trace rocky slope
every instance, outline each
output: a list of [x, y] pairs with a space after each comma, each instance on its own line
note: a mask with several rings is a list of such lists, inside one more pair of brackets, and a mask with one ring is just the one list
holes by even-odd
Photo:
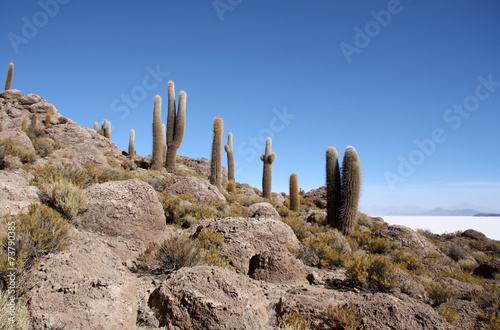
[[[323, 226], [325, 202], [324, 188], [309, 192], [299, 216], [287, 213], [287, 198], [277, 193], [271, 202], [260, 198], [252, 187], [239, 183], [236, 197], [211, 185], [208, 179], [210, 161], [178, 156], [177, 173], [155, 172], [136, 166], [145, 159], [130, 160], [115, 144], [96, 132], [61, 116], [55, 106], [34, 94], [23, 95], [19, 90], [9, 90], [0, 94], [0, 140], [11, 139], [27, 152], [38, 153], [36, 159], [21, 166], [7, 165], [0, 172], [0, 215], [26, 212], [27, 205], [46, 203], [39, 188], [30, 184], [40, 176], [39, 168], [67, 166], [85, 171], [88, 182], [83, 186], [88, 201], [84, 210], [70, 222], [72, 240], [62, 251], [42, 256], [19, 303], [27, 305], [35, 329], [50, 329], [63, 326], [67, 329], [127, 329], [163, 327], [170, 329], [276, 329], [286, 324], [292, 329], [329, 329], [346, 327], [349, 322], [362, 329], [469, 329], [470, 325], [486, 324], [481, 315], [489, 298], [484, 288], [498, 286], [499, 259], [482, 257], [463, 248], [464, 257], [457, 259], [480, 263], [473, 274], [457, 280], [459, 267], [450, 250], [450, 242], [471, 244], [486, 249], [485, 255], [498, 255], [498, 244], [472, 231], [457, 239], [423, 234], [402, 226], [389, 226], [381, 220], [360, 215], [359, 237], [345, 238]], [[221, 267], [200, 264], [181, 268], [167, 274], [152, 271], [141, 256], [151, 243], [161, 243], [180, 226], [187, 227], [181, 231], [192, 239], [197, 239], [205, 233], [217, 233], [224, 239], [219, 251], [226, 264]], [[357, 260], [364, 250], [407, 265], [384, 274], [393, 277], [393, 284], [384, 289], [355, 282], [352, 268], [345, 267], [350, 259]], [[53, 150], [44, 150], [21, 130], [23, 120], [30, 121], [33, 113], [37, 113], [38, 126], [54, 144]], [[431, 283], [457, 292], [436, 304]], [[343, 324], [339, 319], [342, 313], [334, 312], [334, 306], [347, 306]], [[458, 319], [445, 314], [442, 305], [454, 311]], [[53, 115], [48, 128], [43, 121], [48, 111]], [[327, 233], [330, 241], [322, 246], [320, 239]], [[198, 213], [185, 213], [197, 206]], [[343, 256], [335, 257], [332, 248]], [[3, 237], [6, 231], [5, 225], [0, 231]]]

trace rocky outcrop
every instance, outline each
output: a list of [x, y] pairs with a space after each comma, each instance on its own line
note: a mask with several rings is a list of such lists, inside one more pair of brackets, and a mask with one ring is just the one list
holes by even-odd
[[258, 203], [250, 205], [247, 209], [250, 216], [250, 217], [259, 219], [262, 218], [270, 218], [278, 220], [282, 220], [279, 214], [275, 208], [269, 203], [265, 202], [260, 202], [262, 203]]
[[40, 203], [39, 192], [38, 188], [33, 186], [28, 186], [28, 180], [23, 175], [22, 170], [15, 172], [2, 170], [0, 173], [0, 217], [2, 217], [6, 214], [16, 214], [32, 203]]
[[9, 139], [10, 139], [14, 142], [15, 142], [25, 149], [26, 151], [30, 152], [34, 152], [35, 150], [31, 141], [27, 135], [23, 132], [19, 130], [14, 130], [10, 129], [12, 130], [8, 130], [2, 131], [0, 133], [0, 140]]
[[198, 200], [203, 202], [212, 200], [214, 199], [225, 200], [224, 196], [220, 192], [217, 187], [213, 186], [205, 179], [199, 177], [193, 176], [178, 176], [173, 184], [169, 185], [166, 189], [166, 192], [171, 195], [175, 195], [176, 196], [184, 194], [188, 194], [192, 196]]
[[464, 231], [461, 236], [464, 237], [468, 238], [473, 239], [487, 243], [491, 241], [486, 235], [478, 231], [471, 229], [467, 229], [469, 230]]
[[65, 163], [70, 163], [79, 168], [80, 168], [84, 165], [92, 165], [100, 168], [108, 166], [107, 158], [103, 154], [99, 149], [92, 144], [86, 143], [80, 143], [68, 146], [61, 149], [56, 150], [49, 156], [51, 164], [54, 165]]
[[293, 249], [298, 249], [300, 244], [297, 238], [289, 226], [278, 220], [267, 218], [258, 219], [252, 218], [221, 218], [202, 222], [195, 227], [190, 229], [194, 238], [201, 232], [206, 231], [218, 232], [224, 234], [225, 243], [223, 247], [223, 253], [237, 272], [248, 275], [250, 262], [252, 257], [265, 251], [273, 253], [288, 253], [287, 245]]
[[47, 134], [55, 141], [64, 146], [74, 145], [82, 143], [91, 144], [102, 153], [107, 152], [118, 156], [122, 154], [121, 150], [111, 141], [99, 134], [93, 129], [85, 127], [82, 127], [72, 121], [65, 124], [54, 125], [47, 129], [46, 130]]
[[481, 276], [485, 278], [489, 278], [490, 279], [494, 277], [495, 275], [500, 273], [500, 259], [496, 258], [493, 258], [492, 260], [486, 261], [481, 262], [478, 267], [473, 270], [473, 274]]
[[149, 304], [155, 311], [161, 326], [165, 326], [169, 329], [273, 329], [269, 323], [269, 304], [260, 287], [247, 277], [222, 268], [203, 266], [198, 266], [191, 268], [184, 268], [174, 273], [157, 289], [150, 295]]
[[164, 215], [162, 206], [153, 188], [148, 184], [142, 181], [135, 179], [121, 181], [112, 181], [92, 186], [87, 189], [89, 201], [87, 209], [76, 220], [77, 226], [85, 230], [114, 237], [118, 236], [141, 242], [155, 241], [163, 237], [166, 227], [166, 220]]
[[312, 199], [316, 206], [322, 209], [326, 209], [327, 205], [326, 192], [326, 186], [322, 186], [322, 187], [315, 189], [310, 190], [310, 191], [305, 194], [305, 197], [308, 197]]
[[263, 251], [253, 256], [250, 260], [248, 274], [252, 279], [260, 280], [271, 283], [282, 284], [308, 284], [307, 277], [311, 273], [303, 263], [303, 262], [293, 257], [290, 253]]
[[29, 301], [29, 309], [37, 329], [49, 329], [63, 326], [66, 329], [135, 329], [137, 310], [137, 293], [134, 281], [128, 277], [127, 272], [121, 264], [119, 257], [112, 252], [92, 234], [87, 233], [75, 232], [70, 246], [60, 253], [47, 255], [42, 261], [31, 282], [33, 286], [27, 294]]

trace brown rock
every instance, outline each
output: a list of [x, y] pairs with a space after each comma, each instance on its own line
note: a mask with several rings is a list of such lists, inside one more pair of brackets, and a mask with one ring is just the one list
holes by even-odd
[[478, 231], [471, 229], [467, 229], [469, 230], [464, 231], [461, 236], [464, 237], [474, 239], [479, 241], [486, 242], [486, 243], [491, 241], [486, 235]]
[[118, 236], [146, 243], [146, 242], [158, 239], [162, 237], [166, 228], [166, 220], [164, 215], [162, 206], [153, 188], [148, 184], [142, 181], [135, 179], [121, 181], [113, 181], [95, 185], [87, 189], [89, 201], [87, 210], [76, 219], [77, 226], [89, 231], [107, 235], [113, 237]]
[[0, 173], [0, 216], [2, 217], [6, 214], [16, 214], [32, 203], [41, 203], [40, 199], [38, 195], [39, 191], [37, 187], [31, 186], [28, 185], [28, 180], [21, 174], [9, 171], [2, 170]]
[[239, 193], [238, 194], [238, 195], [246, 197], [249, 199], [252, 199], [258, 197], [258, 195], [253, 188], [253, 187], [246, 183], [242, 183], [244, 184], [239, 184], [237, 185]]
[[27, 135], [23, 132], [18, 130], [5, 130], [0, 132], [0, 140], [9, 139], [10, 139], [14, 142], [18, 143], [21, 146], [27, 151], [30, 152], [34, 152], [35, 150], [31, 141]]
[[202, 222], [197, 226], [190, 229], [194, 239], [201, 231], [208, 231], [219, 232], [223, 234], [225, 239], [225, 243], [223, 247], [223, 253], [228, 259], [237, 272], [244, 274], [248, 274], [249, 270], [250, 259], [255, 255], [265, 251], [273, 253], [283, 252], [288, 253], [287, 244], [294, 249], [299, 249], [300, 243], [290, 227], [281, 221], [273, 219], [237, 218], [222, 218]]
[[310, 273], [303, 262], [293, 257], [290, 253], [263, 251], [253, 256], [250, 260], [248, 275], [252, 278], [272, 283], [283, 284], [283, 283], [290, 284], [308, 284], [307, 278]]
[[272, 200], [279, 205], [283, 205], [286, 202], [287, 198], [280, 193], [274, 193], [274, 192], [270, 195], [272, 195]]
[[121, 151], [114, 143], [98, 133], [93, 129], [85, 127], [82, 127], [75, 123], [70, 121], [69, 123], [54, 125], [47, 129], [46, 130], [47, 134], [55, 141], [60, 143], [65, 146], [81, 143], [91, 144], [93, 145], [102, 152], [110, 152], [117, 156], [121, 155]]
[[9, 99], [18, 99], [24, 96], [24, 95], [20, 90], [14, 89], [8, 89], [10, 90], [5, 90], [1, 93], [0, 94], [0, 98]]
[[103, 244], [92, 234], [75, 232], [70, 246], [60, 253], [47, 255], [42, 261], [32, 280], [33, 286], [27, 294], [29, 301], [29, 309], [37, 329], [43, 329], [63, 326], [67, 329], [135, 329], [137, 310], [137, 293], [134, 281], [128, 277], [127, 272], [121, 264], [120, 259]]
[[500, 259], [496, 258], [493, 258], [492, 260], [486, 261], [481, 262], [481, 263], [478, 267], [473, 270], [473, 275], [477, 275], [481, 276], [485, 278], [493, 278], [495, 274], [496, 274], [500, 273]]
[[30, 105], [35, 104], [41, 102], [45, 101], [44, 100], [43, 98], [35, 94], [27, 94], [20, 98], [19, 99], [19, 104], [24, 105]]
[[62, 163], [71, 163], [80, 169], [84, 165], [93, 165], [100, 168], [108, 166], [107, 158], [102, 154], [104, 153], [92, 144], [86, 143], [79, 143], [77, 144], [71, 145], [61, 149], [55, 150], [50, 156], [53, 163], [58, 161]]
[[305, 194], [305, 197], [308, 197], [312, 199], [317, 207], [324, 209], [326, 209], [327, 205], [326, 192], [326, 186], [322, 186], [322, 187], [315, 189], [311, 190]]
[[269, 203], [265, 202], [260, 202], [262, 203], [258, 203], [250, 205], [247, 209], [248, 210], [248, 214], [253, 218], [270, 218], [278, 220], [282, 220], [279, 214], [275, 208]]
[[214, 199], [225, 200], [224, 196], [220, 192], [217, 187], [213, 186], [205, 179], [199, 177], [193, 176], [178, 176], [175, 182], [167, 187], [166, 190], [167, 193], [173, 195], [181, 195], [186, 193], [192, 196], [198, 200], [203, 202], [212, 200]]
[[307, 222], [312, 223], [325, 223], [327, 215], [327, 212], [323, 211], [311, 210], [306, 213], [301, 215], [300, 218]]
[[261, 289], [251, 280], [247, 277], [222, 268], [203, 266], [198, 266], [191, 268], [183, 268], [171, 274], [169, 278], [157, 289], [150, 295], [149, 304], [160, 321], [160, 326], [165, 326], [170, 329], [271, 329], [268, 315], [270, 307]]

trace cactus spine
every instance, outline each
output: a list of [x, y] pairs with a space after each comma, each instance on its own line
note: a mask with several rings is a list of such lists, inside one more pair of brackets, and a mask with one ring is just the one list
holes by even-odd
[[262, 182], [263, 190], [263, 197], [271, 200], [272, 184], [272, 164], [276, 158], [276, 153], [271, 151], [272, 144], [272, 140], [269, 136], [266, 140], [265, 154], [260, 156], [260, 158], [263, 162], [263, 178]]
[[152, 126], [153, 134], [153, 146], [151, 170], [152, 169], [159, 171], [161, 170], [163, 157], [163, 139], [162, 134], [161, 111], [161, 105], [162, 101], [160, 96], [156, 95], [154, 99], [153, 128]]
[[224, 147], [227, 154], [228, 168], [228, 181], [235, 181], [235, 167], [234, 163], [233, 142], [233, 137], [231, 132], [229, 132], [228, 135], [228, 142]]
[[327, 197], [327, 222], [331, 227], [338, 228], [339, 220], [340, 216], [341, 192], [341, 185], [340, 170], [338, 160], [338, 150], [333, 146], [327, 147], [326, 158], [326, 175]]
[[135, 157], [136, 154], [135, 149], [135, 142], [134, 144], [135, 137], [135, 133], [134, 129], [131, 129], [130, 131], [129, 144], [128, 151], [129, 157]]
[[175, 171], [177, 151], [181, 144], [184, 135], [185, 127], [186, 93], [184, 90], [179, 93], [179, 105], [176, 113], [175, 96], [175, 86], [173, 81], [168, 81], [168, 105], [167, 128], [166, 143], [167, 147], [166, 162], [166, 168], [168, 172], [173, 172]]
[[13, 74], [14, 64], [11, 62], [9, 65], [6, 81], [5, 86], [5, 90], [10, 90], [11, 88], [12, 78]]
[[300, 202], [299, 191], [298, 178], [296, 174], [291, 174], [289, 181], [289, 185], [290, 205], [290, 209], [295, 212], [299, 212], [300, 208]]
[[213, 125], [213, 138], [211, 160], [211, 168], [210, 183], [216, 186], [220, 189], [221, 188], [222, 180], [222, 144], [223, 122], [221, 117], [217, 116], [214, 120]]
[[361, 167], [359, 157], [354, 147], [348, 146], [345, 151], [342, 167], [342, 184], [340, 216], [341, 220], [338, 227], [345, 235], [350, 235], [354, 230], [357, 223], [357, 219], [358, 205], [360, 196], [361, 180]]

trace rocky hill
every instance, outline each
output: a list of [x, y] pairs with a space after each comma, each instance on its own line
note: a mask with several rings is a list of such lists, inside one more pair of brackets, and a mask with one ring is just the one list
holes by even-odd
[[[239, 182], [233, 194], [226, 190], [227, 171], [223, 171], [222, 189], [209, 183], [210, 164], [208, 160], [178, 156], [176, 173], [150, 170], [151, 159], [139, 156], [130, 157], [107, 138], [94, 129], [83, 127], [61, 115], [54, 105], [36, 95], [8, 89], [0, 94], [0, 214], [3, 218], [0, 234], [2, 238], [1, 263], [2, 287], [0, 324], [11, 324], [14, 319], [18, 329], [253, 329], [447, 329], [494, 328], [499, 325], [499, 297], [500, 243], [472, 230], [440, 236], [427, 232], [417, 232], [402, 226], [390, 226], [381, 219], [359, 214], [355, 232], [347, 237], [325, 225], [325, 189], [318, 189], [301, 196], [300, 212], [289, 211], [289, 197], [274, 193], [271, 199], [263, 199], [259, 190]], [[13, 316], [11, 297], [17, 299]]]

